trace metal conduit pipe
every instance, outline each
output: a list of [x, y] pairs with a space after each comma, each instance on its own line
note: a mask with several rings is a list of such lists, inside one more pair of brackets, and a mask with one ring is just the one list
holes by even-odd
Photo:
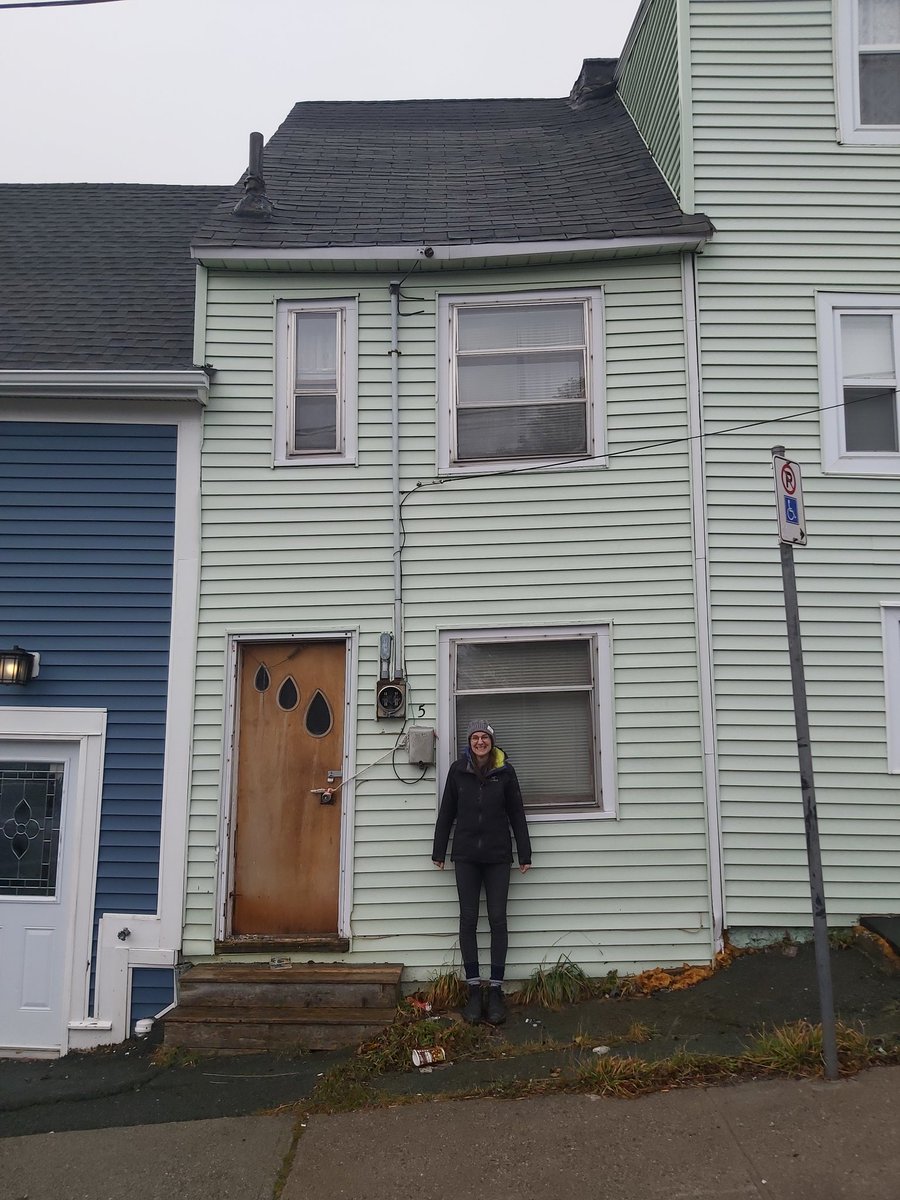
[[393, 569], [393, 645], [392, 649], [393, 675], [395, 679], [405, 677], [404, 662], [402, 616], [400, 479], [400, 408], [399, 385], [399, 305], [401, 280], [392, 280], [389, 285], [390, 295], [391, 341], [390, 351], [391, 365], [391, 418]]

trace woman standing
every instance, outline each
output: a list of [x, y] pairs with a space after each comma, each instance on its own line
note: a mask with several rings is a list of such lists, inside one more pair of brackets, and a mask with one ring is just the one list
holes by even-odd
[[[510, 826], [515, 836], [520, 871], [525, 874], [531, 866], [531, 848], [520, 787], [514, 770], [494, 740], [494, 730], [485, 720], [475, 720], [467, 728], [467, 747], [449, 770], [436, 823], [432, 857], [435, 867], [443, 870], [451, 827], [455, 824], [452, 857], [455, 869], [460, 911], [459, 939], [469, 997], [461, 1015], [471, 1024], [485, 1018], [490, 1024], [502, 1024], [506, 1017], [502, 991], [508, 943], [506, 910], [512, 858]], [[478, 958], [477, 925], [482, 887], [485, 891], [491, 935], [491, 971], [486, 1000], [483, 995]]]

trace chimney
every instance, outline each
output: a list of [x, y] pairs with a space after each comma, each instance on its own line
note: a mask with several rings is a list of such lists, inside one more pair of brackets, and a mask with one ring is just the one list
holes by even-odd
[[569, 107], [577, 111], [592, 101], [612, 95], [615, 90], [615, 71], [618, 59], [584, 59], [581, 72], [573, 87], [568, 100]]
[[253, 131], [250, 135], [249, 152], [249, 166], [242, 179], [244, 189], [244, 193], [233, 209], [233, 215], [258, 219], [268, 219], [273, 211], [273, 205], [266, 194], [263, 173], [263, 134]]

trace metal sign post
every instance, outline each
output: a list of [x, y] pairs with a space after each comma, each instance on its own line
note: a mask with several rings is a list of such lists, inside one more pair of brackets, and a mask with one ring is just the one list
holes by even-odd
[[783, 445], [772, 449], [787, 630], [810, 887], [823, 1043], [823, 1054], [826, 1079], [835, 1080], [839, 1078], [826, 909], [824, 892], [805, 678], [802, 654], [799, 611], [792, 545], [807, 545], [805, 518], [799, 465], [786, 458]]

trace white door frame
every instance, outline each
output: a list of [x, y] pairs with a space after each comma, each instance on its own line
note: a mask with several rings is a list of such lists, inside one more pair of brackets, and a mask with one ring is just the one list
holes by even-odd
[[[60, 901], [69, 914], [65, 935], [66, 956], [63, 966], [59, 1028], [60, 1055], [69, 1049], [69, 1023], [84, 1021], [88, 1015], [93, 917], [99, 841], [99, 829], [107, 715], [104, 709], [28, 707], [0, 707], [0, 740], [74, 743], [78, 748], [76, 775], [67, 793], [68, 810], [64, 818], [64, 845], [60, 846], [60, 855], [69, 855]], [[20, 1051], [26, 1048], [9, 1048]]]
[[344, 747], [342, 770], [344, 783], [341, 790], [341, 815], [338, 937], [350, 938], [350, 917], [352, 904], [354, 807], [355, 797], [356, 695], [355, 682], [357, 670], [358, 631], [345, 629], [295, 633], [277, 631], [232, 633], [228, 635], [226, 655], [226, 698], [220, 804], [218, 883], [215, 938], [220, 940], [230, 935], [231, 921], [230, 897], [233, 885], [234, 857], [233, 836], [237, 773], [236, 751], [239, 654], [242, 645], [255, 643], [344, 641], [345, 650]]

